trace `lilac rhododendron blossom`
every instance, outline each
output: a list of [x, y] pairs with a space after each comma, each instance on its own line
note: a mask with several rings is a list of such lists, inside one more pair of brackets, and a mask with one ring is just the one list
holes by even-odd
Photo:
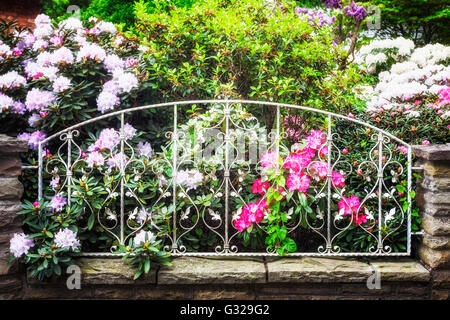
[[30, 248], [34, 246], [33, 239], [29, 239], [24, 233], [15, 233], [13, 237], [13, 238], [10, 239], [10, 252], [17, 258], [27, 254]]
[[53, 52], [51, 56], [51, 62], [54, 64], [71, 64], [74, 62], [74, 58], [73, 54], [71, 50], [65, 47], [61, 47]]
[[115, 154], [107, 160], [107, 165], [112, 168], [114, 168], [121, 169], [121, 168], [126, 166], [128, 161], [127, 157], [124, 153], [120, 153], [120, 152]]
[[83, 45], [80, 49], [77, 56], [77, 60], [78, 62], [82, 61], [86, 59], [90, 59], [94, 60], [98, 62], [102, 62], [106, 57], [106, 53], [105, 50], [101, 47], [94, 43]]
[[25, 104], [28, 111], [41, 110], [49, 106], [56, 101], [56, 96], [50, 91], [42, 91], [36, 88], [32, 88], [27, 94]]
[[99, 95], [97, 99], [97, 104], [98, 110], [102, 113], [104, 113], [109, 110], [113, 110], [115, 106], [117, 106], [120, 102], [120, 100], [118, 96], [117, 96], [113, 93], [106, 91], [102, 91]]
[[185, 185], [188, 189], [193, 189], [195, 190], [203, 181], [203, 175], [199, 170], [193, 169], [191, 170], [181, 170], [177, 172], [176, 181], [177, 185]]
[[28, 117], [28, 123], [30, 127], [37, 127], [40, 122], [42, 119], [40, 115], [35, 113]]
[[71, 230], [67, 228], [63, 228], [59, 232], [55, 234], [54, 239], [55, 245], [60, 248], [65, 248], [67, 247], [72, 249], [73, 250], [79, 249], [81, 245], [80, 246], [80, 242], [77, 238], [77, 237], [76, 233]]
[[0, 92], [0, 113], [4, 112], [11, 108], [14, 104], [14, 100], [10, 97]]
[[67, 203], [67, 199], [66, 198], [61, 196], [56, 195], [54, 196], [53, 196], [50, 202], [50, 206], [53, 210], [55, 212], [60, 212], [64, 207]]
[[104, 63], [105, 67], [108, 72], [112, 72], [117, 69], [123, 69], [125, 65], [125, 62], [120, 57], [115, 54], [110, 54], [109, 56], [108, 54], [104, 60]]
[[137, 146], [138, 147], [137, 154], [139, 157], [143, 156], [149, 158], [153, 157], [152, 156], [152, 153], [153, 151], [150, 143], [148, 142], [143, 142], [145, 143], [139, 142]]
[[137, 131], [133, 126], [128, 123], [125, 123], [124, 128], [124, 137], [126, 140], [130, 140], [131, 139], [135, 136]]
[[113, 78], [117, 81], [119, 89], [123, 92], [129, 92], [133, 89], [138, 87], [138, 81], [135, 75], [129, 72], [125, 72], [121, 69], [116, 69], [113, 73]]
[[53, 91], [58, 93], [63, 92], [70, 88], [71, 84], [71, 80], [69, 78], [62, 76], [58, 76], [53, 82]]
[[30, 134], [31, 133], [23, 133], [18, 135], [17, 137], [18, 139], [27, 141], [30, 148], [34, 150], [38, 150], [39, 144], [42, 141], [47, 137], [46, 134], [38, 130], [34, 132]]
[[11, 71], [1, 76], [0, 77], [0, 88], [7, 89], [19, 88], [25, 86], [26, 84], [26, 80], [24, 76], [19, 75], [17, 71]]
[[139, 247], [147, 243], [151, 243], [155, 241], [156, 237], [155, 236], [151, 231], [147, 231], [141, 230], [136, 235], [133, 240], [133, 243], [134, 247]]
[[92, 151], [94, 152], [90, 152], [86, 159], [86, 164], [87, 162], [88, 167], [101, 166], [103, 166], [105, 161], [104, 157], [103, 156], [100, 152], [96, 151]]

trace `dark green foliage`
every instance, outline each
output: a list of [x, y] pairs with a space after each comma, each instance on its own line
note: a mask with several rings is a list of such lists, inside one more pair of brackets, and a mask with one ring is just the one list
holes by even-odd
[[439, 42], [445, 44], [450, 43], [450, 3], [445, 0], [372, 0], [368, 1], [364, 1], [365, 5], [375, 5], [381, 7], [381, 30], [378, 31], [379, 35], [391, 37], [401, 36], [412, 39], [418, 44], [423, 44]]

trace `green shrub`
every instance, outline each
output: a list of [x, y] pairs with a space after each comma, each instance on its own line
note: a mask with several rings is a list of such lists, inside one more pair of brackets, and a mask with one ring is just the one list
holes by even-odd
[[[168, 12], [148, 13], [144, 5], [137, 3], [136, 10], [139, 21], [131, 33], [138, 36], [146, 50], [148, 80], [152, 87], [158, 90], [164, 100], [185, 100], [203, 98], [250, 98], [256, 100], [274, 101], [298, 104], [340, 112], [348, 112], [355, 102], [351, 89], [361, 77], [356, 68], [351, 66], [345, 70], [339, 70], [339, 63], [345, 53], [342, 45], [335, 46], [333, 42], [334, 36], [333, 26], [326, 24], [320, 27], [317, 23], [311, 23], [294, 12], [295, 6], [285, 4], [281, 10], [277, 7], [271, 9], [260, 1], [209, 0], [195, 3], [191, 10], [175, 9]], [[265, 117], [270, 120], [274, 116], [269, 112]]]

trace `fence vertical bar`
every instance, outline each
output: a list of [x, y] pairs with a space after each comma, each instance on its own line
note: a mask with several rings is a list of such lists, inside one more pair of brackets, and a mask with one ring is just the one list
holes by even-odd
[[177, 143], [178, 139], [177, 124], [177, 104], [174, 104], [173, 114], [174, 112], [173, 121], [173, 126], [174, 126], [172, 138], [173, 140], [173, 154], [172, 165], [173, 169], [172, 176], [172, 197], [173, 207], [172, 240], [172, 251], [176, 251], [178, 246], [177, 245], [177, 237], [176, 233], [177, 225], [177, 210], [176, 199], [177, 169], [177, 165], [178, 147]]
[[331, 251], [331, 203], [332, 171], [331, 162], [332, 140], [332, 129], [331, 131], [332, 120], [331, 115], [328, 115], [327, 141], [328, 152], [328, 156], [327, 160], [328, 164], [327, 181], [327, 188], [328, 192], [327, 203], [327, 242], [326, 246], [327, 248], [327, 252]]
[[412, 202], [411, 204], [412, 198], [411, 200], [412, 180], [411, 182], [412, 176], [411, 169], [412, 163], [412, 153], [411, 146], [408, 146], [408, 155], [407, 159], [408, 163], [407, 172], [407, 180], [408, 178], [407, 187], [407, 199], [409, 206], [408, 204], [407, 215], [407, 254], [409, 255], [411, 252], [411, 210]]
[[120, 123], [121, 127], [120, 132], [120, 156], [121, 176], [120, 191], [121, 189], [120, 196], [120, 243], [124, 245], [124, 185], [125, 175], [124, 160], [125, 156], [124, 151], [124, 142], [125, 138], [124, 131], [124, 113], [121, 113]]
[[41, 201], [43, 196], [42, 191], [43, 186], [42, 185], [42, 175], [43, 165], [42, 148], [42, 144], [43, 143], [39, 142], [38, 147], [38, 199], [39, 203]]
[[378, 134], [378, 174], [377, 172], [378, 180], [378, 248], [377, 248], [380, 253], [382, 250], [382, 237], [381, 233], [383, 216], [382, 213], [382, 197], [383, 175], [382, 153], [383, 149], [383, 136], [381, 132], [381, 130]]
[[228, 225], [229, 217], [229, 188], [230, 190], [229, 181], [230, 174], [229, 161], [229, 143], [230, 139], [229, 132], [229, 117], [230, 113], [228, 100], [226, 101], [224, 113], [225, 119], [225, 169], [224, 173], [225, 183], [225, 224], [224, 247], [224, 252], [229, 252], [229, 229]]
[[71, 197], [71, 190], [72, 176], [72, 172], [71, 168], [72, 164], [71, 152], [72, 142], [72, 131], [67, 132], [67, 140], [68, 144], [67, 151], [67, 167], [66, 171], [67, 181], [67, 194], [68, 204], [70, 207]]

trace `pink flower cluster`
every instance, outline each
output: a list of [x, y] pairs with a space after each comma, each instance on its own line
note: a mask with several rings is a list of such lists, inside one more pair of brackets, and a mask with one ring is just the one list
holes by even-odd
[[[313, 160], [317, 153], [321, 156], [328, 154], [328, 148], [324, 145], [326, 141], [326, 136], [324, 132], [319, 130], [311, 130], [309, 135], [305, 139], [307, 144], [304, 148], [288, 155], [284, 160], [284, 168], [290, 170], [290, 173], [286, 181], [286, 185], [289, 191], [293, 191], [306, 192], [309, 187], [311, 179], [312, 178], [321, 180], [327, 177], [328, 171], [328, 164], [324, 161], [313, 161]], [[334, 171], [332, 173], [332, 181], [335, 186], [341, 188], [345, 186], [345, 179], [341, 173]], [[309, 171], [310, 176], [308, 176], [307, 171]]]
[[266, 199], [262, 199], [255, 203], [250, 203], [242, 208], [241, 212], [237, 218], [233, 220], [233, 224], [236, 229], [241, 232], [245, 230], [250, 227], [254, 223], [258, 223], [264, 218], [265, 212], [267, 212], [268, 207]]
[[360, 202], [359, 198], [353, 195], [349, 198], [344, 197], [339, 201], [338, 206], [341, 213], [342, 210], [343, 216], [352, 216], [355, 224], [360, 225], [367, 222], [367, 216], [363, 214], [360, 214]]

